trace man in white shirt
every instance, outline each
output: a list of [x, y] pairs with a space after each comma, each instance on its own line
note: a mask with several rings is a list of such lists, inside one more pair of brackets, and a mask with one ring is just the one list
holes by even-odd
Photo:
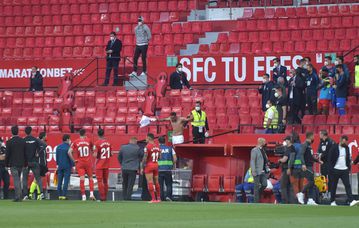
[[351, 167], [351, 157], [348, 145], [348, 136], [344, 135], [340, 137], [340, 143], [333, 146], [330, 151], [329, 156], [329, 161], [331, 181], [331, 206], [337, 206], [335, 201], [336, 191], [339, 179], [341, 179], [345, 187], [346, 192], [350, 206], [354, 206], [359, 204], [359, 201], [353, 200], [352, 192], [350, 183], [349, 179], [349, 175]]

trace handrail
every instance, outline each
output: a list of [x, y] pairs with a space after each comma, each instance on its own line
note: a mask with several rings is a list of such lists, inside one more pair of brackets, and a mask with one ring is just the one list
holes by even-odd
[[359, 45], [357, 45], [357, 46], [350, 50], [342, 56], [344, 57], [344, 58], [349, 55], [349, 54], [353, 52], [357, 49], [359, 48]]

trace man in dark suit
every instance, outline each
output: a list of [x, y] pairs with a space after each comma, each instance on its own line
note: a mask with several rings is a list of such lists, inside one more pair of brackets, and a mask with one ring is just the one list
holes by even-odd
[[273, 72], [273, 80], [276, 84], [279, 77], [283, 77], [285, 81], [285, 85], [287, 85], [287, 68], [285, 66], [281, 66], [280, 64], [280, 60], [279, 58], [275, 58], [273, 61], [274, 65]]
[[[13, 177], [15, 192], [15, 197], [14, 201], [19, 203], [22, 199], [21, 194], [21, 182], [20, 177], [27, 162], [26, 160], [25, 147], [26, 144], [24, 139], [18, 136], [18, 130], [19, 132], [18, 126], [13, 126], [11, 129], [12, 134], [12, 138], [6, 142], [6, 151], [5, 162], [7, 167], [10, 167], [11, 174]], [[28, 183], [23, 183], [26, 184]]]
[[269, 80], [269, 74], [265, 74], [261, 77], [263, 78], [263, 83], [258, 90], [259, 90], [259, 93], [262, 94], [262, 111], [265, 112], [267, 108], [266, 107], [267, 102], [272, 98], [274, 98], [274, 93], [273, 89], [275, 84], [274, 82]]
[[298, 69], [296, 70], [292, 70], [290, 74], [291, 75], [291, 79], [289, 81], [288, 93], [289, 109], [289, 116], [288, 114], [289, 120], [287, 121], [291, 124], [299, 124], [301, 123], [301, 119], [299, 117], [299, 112], [301, 109], [303, 103], [303, 101], [305, 106], [305, 78], [302, 77]]
[[122, 48], [122, 43], [120, 40], [116, 38], [116, 33], [111, 31], [110, 35], [110, 39], [107, 44], [106, 49], [107, 58], [106, 71], [106, 76], [105, 81], [103, 85], [106, 86], [109, 84], [110, 76], [112, 68], [113, 69], [114, 75], [114, 81], [113, 86], [118, 86], [119, 84], [118, 71], [120, 59], [120, 55]]
[[337, 205], [335, 201], [337, 185], [338, 185], [338, 180], [341, 179], [344, 185], [350, 206], [356, 206], [359, 202], [353, 199], [351, 187], [349, 178], [349, 174], [351, 169], [351, 157], [348, 145], [348, 137], [344, 134], [340, 139], [340, 144], [334, 144], [329, 153], [329, 165], [331, 180], [331, 206], [335, 206]]
[[30, 91], [43, 91], [43, 77], [40, 72], [38, 68], [39, 67], [33, 66], [32, 68], [30, 80]]
[[170, 79], [170, 88], [173, 89], [183, 89], [183, 87], [187, 87], [188, 89], [192, 89], [192, 88], [189, 83], [187, 79], [186, 75], [183, 71], [182, 69], [183, 65], [180, 63], [179, 62], [176, 66], [176, 71], [171, 74]]

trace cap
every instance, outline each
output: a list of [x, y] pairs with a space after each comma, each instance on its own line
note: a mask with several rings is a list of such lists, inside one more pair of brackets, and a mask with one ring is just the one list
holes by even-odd
[[139, 16], [138, 18], [138, 22], [143, 22], [144, 20], [142, 16]]

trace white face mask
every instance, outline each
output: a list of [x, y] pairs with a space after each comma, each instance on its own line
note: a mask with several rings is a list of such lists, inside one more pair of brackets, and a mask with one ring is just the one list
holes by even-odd
[[303, 67], [305, 69], [307, 69], [307, 64], [304, 64]]
[[285, 141], [283, 141], [283, 146], [287, 146], [287, 142]]
[[270, 107], [270, 105], [268, 104], [266, 104], [266, 108], [269, 109]]
[[288, 81], [292, 78], [289, 76], [286, 77], [287, 81]]
[[274, 66], [277, 67], [279, 66], [279, 63], [274, 63]]
[[115, 40], [115, 37], [110, 37], [110, 40], [113, 41]]
[[143, 22], [138, 22], [138, 25], [141, 26]]
[[263, 83], [267, 83], [267, 79], [263, 79]]
[[324, 63], [325, 66], [328, 66], [329, 64], [328, 60], [327, 62], [326, 60]]
[[273, 95], [277, 98], [279, 97], [279, 94], [277, 92]]
[[338, 63], [340, 62], [336, 60], [334, 63], [336, 65], [340, 64]]
[[196, 111], [200, 111], [202, 109], [198, 106], [196, 106], [195, 109]]
[[182, 72], [182, 67], [178, 67], [180, 68], [177, 68], [178, 72]]

